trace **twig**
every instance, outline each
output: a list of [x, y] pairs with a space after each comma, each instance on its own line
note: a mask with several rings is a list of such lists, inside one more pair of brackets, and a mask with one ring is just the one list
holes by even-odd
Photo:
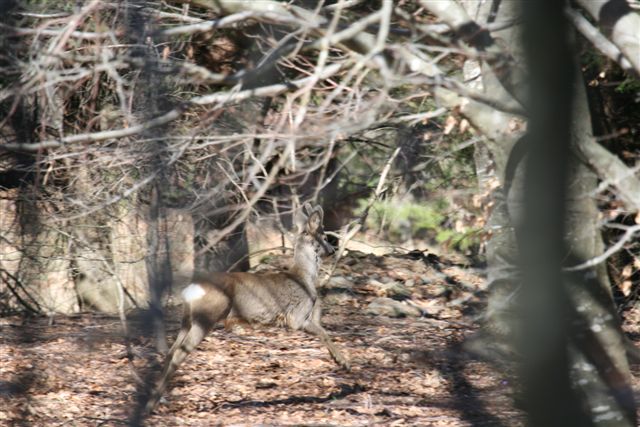
[[[57, 37], [62, 35], [67, 30], [63, 29], [54, 30], [50, 29], [37, 29], [14, 27], [0, 23], [0, 29], [7, 35], [13, 36], [17, 35], [22, 36], [32, 35]], [[109, 38], [117, 34], [110, 32], [97, 32], [71, 31], [68, 35], [73, 38], [77, 38], [89, 40], [97, 40]]]
[[590, 259], [580, 264], [573, 266], [564, 268], [563, 271], [577, 271], [587, 269], [595, 266], [607, 260], [612, 255], [621, 249], [628, 241], [632, 239], [635, 234], [640, 232], [640, 224], [627, 227], [623, 236], [614, 244], [608, 248], [605, 252], [598, 256]]
[[144, 123], [127, 128], [100, 132], [80, 134], [69, 136], [55, 140], [49, 140], [36, 143], [16, 143], [0, 144], [0, 150], [32, 152], [60, 147], [65, 144], [95, 142], [111, 139], [115, 139], [135, 135], [156, 127], [164, 125], [180, 117], [186, 110], [188, 105], [204, 105], [218, 103], [218, 107], [231, 102], [239, 102], [253, 97], [274, 96], [289, 91], [299, 89], [313, 80], [324, 80], [337, 73], [341, 68], [342, 64], [332, 64], [324, 69], [320, 76], [313, 76], [304, 78], [284, 84], [276, 84], [248, 90], [227, 92], [195, 97], [181, 106], [173, 109]]
[[3, 280], [5, 284], [16, 298], [20, 304], [24, 307], [29, 311], [36, 314], [42, 312], [42, 309], [39, 304], [26, 290], [18, 278], [14, 276], [10, 273], [4, 268], [0, 266], [0, 272], [5, 274], [19, 286], [23, 291], [34, 303], [38, 308], [36, 309], [34, 308], [21, 297], [18, 292], [14, 287], [9, 284], [9, 280]]
[[292, 24], [296, 26], [307, 27], [309, 24], [301, 20], [293, 18], [289, 16], [267, 11], [264, 12], [249, 10], [226, 16], [220, 19], [175, 27], [163, 31], [162, 34], [166, 36], [184, 34], [193, 34], [199, 32], [206, 32], [214, 29], [225, 28], [235, 25], [239, 22], [246, 21], [250, 19], [255, 19], [271, 23], [284, 24]]
[[338, 261], [340, 260], [348, 243], [360, 230], [363, 227], [368, 215], [370, 209], [386, 190], [384, 186], [386, 181], [387, 176], [394, 161], [401, 149], [401, 147], [397, 147], [387, 161], [380, 175], [376, 189], [369, 199], [364, 210], [351, 229], [347, 224], [345, 232], [340, 240], [340, 244], [332, 266], [326, 280], [332, 276], [337, 266]]
[[152, 128], [166, 124], [178, 118], [182, 114], [182, 109], [174, 109], [163, 115], [157, 117], [139, 125], [132, 126], [128, 128], [99, 132], [73, 135], [55, 140], [51, 140], [34, 143], [18, 143], [0, 144], [0, 148], [9, 151], [37, 151], [60, 147], [65, 144], [69, 144], [83, 142], [96, 142], [111, 139], [121, 138], [138, 134]]
[[604, 147], [596, 142], [593, 137], [582, 137], [577, 145], [578, 150], [586, 164], [592, 168], [603, 182], [607, 182], [617, 189], [616, 193], [625, 204], [629, 210], [636, 211], [640, 211], [640, 181], [635, 175], [634, 170], [625, 165], [616, 155], [610, 152]]
[[262, 185], [249, 201], [245, 209], [226, 227], [221, 230], [218, 230], [210, 241], [194, 255], [196, 258], [201, 256], [205, 253], [210, 250], [222, 240], [230, 233], [237, 229], [248, 217], [254, 206], [263, 196], [270, 187], [280, 170], [284, 165], [290, 153], [291, 145], [287, 145], [285, 149], [280, 155], [278, 160], [270, 172], [265, 181]]

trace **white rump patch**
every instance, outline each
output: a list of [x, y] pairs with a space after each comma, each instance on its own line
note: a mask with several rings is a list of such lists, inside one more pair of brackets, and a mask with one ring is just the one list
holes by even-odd
[[201, 298], [205, 295], [205, 291], [202, 286], [194, 283], [186, 287], [182, 292], [183, 299], [187, 302], [191, 302]]

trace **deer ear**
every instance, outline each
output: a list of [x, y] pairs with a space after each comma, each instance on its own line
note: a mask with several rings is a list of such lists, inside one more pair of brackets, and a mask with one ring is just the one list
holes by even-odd
[[309, 217], [307, 223], [307, 231], [312, 234], [315, 233], [321, 228], [322, 220], [321, 214], [317, 211], [314, 211]]
[[324, 213], [322, 207], [319, 205], [317, 205], [314, 210], [316, 212], [320, 215], [320, 222], [322, 223], [324, 217]]
[[314, 211], [314, 210], [309, 202], [305, 202], [307, 203], [304, 203], [302, 211], [306, 216], [308, 219]]
[[301, 207], [294, 215], [294, 227], [296, 233], [302, 233], [307, 227], [308, 220], [313, 211], [309, 202], [305, 202]]

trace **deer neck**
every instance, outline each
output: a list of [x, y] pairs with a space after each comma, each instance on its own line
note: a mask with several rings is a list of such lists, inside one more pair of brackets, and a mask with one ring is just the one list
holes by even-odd
[[320, 265], [320, 258], [315, 249], [311, 246], [307, 244], [297, 244], [294, 250], [294, 256], [293, 265], [290, 272], [297, 277], [311, 290], [315, 291], [315, 285], [318, 277]]

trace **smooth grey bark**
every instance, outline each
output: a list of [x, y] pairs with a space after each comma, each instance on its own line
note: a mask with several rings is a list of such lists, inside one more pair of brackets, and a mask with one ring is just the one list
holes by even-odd
[[[487, 226], [490, 236], [486, 249], [490, 295], [486, 315], [486, 324], [490, 337], [482, 336], [480, 342], [472, 342], [471, 348], [489, 356], [494, 356], [487, 346], [495, 345], [497, 340], [508, 345], [521, 319], [516, 315], [514, 303], [521, 281], [514, 262], [515, 244], [512, 224], [519, 220], [523, 212], [522, 206], [524, 169], [522, 159], [526, 158], [526, 139], [518, 142], [519, 134], [508, 130], [517, 119], [506, 114], [492, 111], [481, 104], [467, 100], [462, 101], [446, 90], [437, 90], [436, 94], [447, 106], [460, 105], [460, 110], [487, 138], [486, 142], [476, 153], [476, 164], [480, 182], [491, 180], [491, 170], [483, 177], [486, 161], [485, 147], [489, 151], [495, 165], [495, 176], [503, 187], [494, 192], [493, 207]], [[628, 386], [629, 372], [621, 332], [610, 295], [610, 286], [605, 265], [601, 265], [566, 277], [566, 292], [574, 309], [571, 332], [572, 340], [570, 361], [572, 382], [584, 394], [593, 425], [629, 425], [633, 404]], [[572, 119], [572, 147], [571, 176], [567, 196], [566, 244], [568, 256], [576, 262], [590, 259], [601, 254], [604, 248], [597, 220], [598, 211], [593, 199], [598, 183], [594, 170], [603, 176], [610, 176], [612, 172], [602, 165], [615, 164], [616, 158], [597, 144], [593, 138], [584, 87], [580, 81], [576, 86], [575, 109]], [[508, 98], [509, 94], [493, 74], [490, 66], [482, 65], [482, 89], [495, 97]], [[635, 184], [635, 177], [626, 173], [627, 168], [615, 168], [616, 176], [620, 177], [614, 184], [630, 207], [634, 206], [633, 191], [629, 191]], [[464, 2], [469, 16], [482, 21], [488, 18], [489, 2]], [[502, 2], [497, 19], [503, 21], [513, 19], [519, 2]], [[512, 41], [517, 38], [510, 29], [499, 35], [510, 43], [502, 43], [516, 52], [519, 48]]]
[[[475, 2], [476, 4], [465, 2], [448, 1], [420, 0], [420, 5], [437, 16], [443, 21], [455, 32], [456, 36], [475, 49], [483, 54], [485, 63], [491, 68], [493, 75], [497, 77], [503, 87], [519, 102], [523, 103], [526, 95], [524, 89], [527, 85], [523, 85], [523, 72], [519, 69], [520, 65], [511, 60], [509, 51], [501, 48], [495, 38], [487, 29], [482, 21], [472, 19], [471, 16], [477, 16], [481, 13], [486, 16], [488, 22], [491, 12], [492, 2]], [[499, 4], [506, 9], [511, 6]], [[501, 2], [505, 3], [516, 3], [514, 2]]]
[[593, 19], [597, 20], [605, 35], [610, 37], [612, 41], [620, 50], [632, 64], [638, 74], [640, 71], [640, 25], [640, 14], [636, 13], [630, 6], [627, 0], [578, 0], [577, 3], [589, 13]]
[[[573, 381], [579, 385], [587, 402], [593, 424], [600, 426], [636, 426], [634, 397], [630, 385], [631, 377], [619, 318], [614, 308], [609, 278], [605, 262], [592, 267], [572, 273], [565, 273], [565, 281], [574, 311], [572, 315], [572, 340], [571, 357]], [[575, 89], [575, 104], [572, 119], [572, 147], [571, 178], [569, 182], [566, 227], [568, 251], [567, 263], [571, 265], [579, 264], [604, 252], [604, 245], [598, 225], [598, 209], [592, 195], [598, 184], [598, 177], [581, 158], [578, 148], [593, 139], [590, 116], [584, 84], [579, 76]]]
[[[512, 217], [519, 210], [513, 202], [513, 193], [520, 194], [522, 188], [523, 170], [519, 162], [513, 160], [522, 156], [510, 157], [515, 146], [521, 151], [522, 143], [518, 143], [522, 136], [523, 118], [494, 110], [478, 102], [469, 100], [454, 100], [452, 94], [441, 91], [435, 93], [441, 100], [447, 98], [447, 105], [460, 104], [460, 111], [485, 138], [476, 148], [475, 160], [480, 193], [491, 193], [490, 199], [491, 207], [486, 227], [488, 235], [486, 246], [488, 300], [484, 318], [486, 336], [480, 335], [478, 339], [470, 341], [468, 348], [474, 352], [492, 358], [510, 356], [514, 352], [510, 341], [514, 334], [515, 322], [514, 303], [520, 281], [517, 265], [517, 249]], [[466, 81], [479, 74], [475, 87], [506, 104], [517, 104], [488, 64], [480, 63], [473, 67], [468, 64], [477, 62], [469, 59], [464, 67], [475, 69], [465, 74]], [[521, 46], [519, 42], [519, 27], [515, 26], [502, 30], [492, 36], [512, 57], [521, 57]], [[482, 25], [489, 22], [492, 11], [492, 2], [462, 1], [468, 15]], [[518, 2], [501, 2], [496, 20], [505, 21], [514, 21], [519, 18]], [[493, 168], [487, 165], [488, 158], [493, 164]]]

